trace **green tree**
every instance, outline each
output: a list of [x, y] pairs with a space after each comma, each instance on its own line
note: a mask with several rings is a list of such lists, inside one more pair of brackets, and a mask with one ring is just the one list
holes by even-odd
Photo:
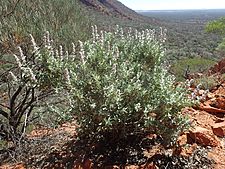
[[223, 17], [219, 19], [208, 23], [206, 27], [206, 31], [211, 33], [215, 33], [221, 35], [223, 38], [222, 42], [218, 45], [217, 49], [221, 54], [223, 57], [225, 54], [225, 17]]

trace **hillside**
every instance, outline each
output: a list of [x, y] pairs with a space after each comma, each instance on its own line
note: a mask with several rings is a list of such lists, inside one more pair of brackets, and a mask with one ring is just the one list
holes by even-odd
[[219, 18], [225, 15], [225, 10], [216, 10], [173, 10], [151, 11], [137, 11], [141, 14], [146, 16], [153, 17], [160, 21], [168, 31], [167, 36], [168, 34], [168, 48], [167, 52], [170, 57], [171, 55], [173, 60], [188, 58], [194, 58], [196, 57], [201, 58], [205, 58], [215, 60], [223, 58], [215, 51], [215, 49], [221, 40], [221, 37], [217, 35], [207, 33], [205, 29], [207, 23], [211, 21]]
[[[36, 1], [31, 1], [21, 0], [16, 4], [16, 8], [13, 8], [13, 2], [9, 1], [1, 1], [0, 6], [3, 6], [3, 14], [0, 18], [5, 22], [0, 22], [0, 53], [6, 53], [9, 51], [15, 51], [17, 46], [23, 46], [27, 41], [27, 35], [31, 34], [40, 41], [45, 30], [48, 30], [54, 38], [56, 43], [68, 46], [73, 42], [90, 38], [91, 32], [91, 25], [97, 25], [100, 30], [113, 30], [116, 24], [126, 28], [131, 27], [139, 30], [156, 28], [158, 32], [160, 27], [168, 29], [167, 52], [168, 56], [172, 61], [183, 58], [188, 58], [201, 57], [209, 59], [218, 58], [218, 54], [214, 50], [221, 39], [218, 36], [210, 35], [204, 31], [205, 25], [209, 20], [214, 19], [224, 14], [223, 11], [217, 14], [215, 10], [206, 15], [204, 11], [168, 12], [155, 11], [151, 12], [137, 12], [130, 9], [120, 2], [116, 0], [69, 0], [63, 3], [59, 0], [54, 2], [48, 1], [48, 3], [42, 0]], [[10, 13], [3, 20], [4, 13]], [[14, 9], [13, 13], [9, 9]], [[53, 9], [49, 7], [53, 5]]]
[[130, 9], [120, 2], [116, 0], [80, 0], [80, 3], [84, 12], [92, 22], [92, 23], [97, 25], [101, 29], [108, 30], [112, 30], [115, 25], [119, 25], [123, 27], [131, 27], [139, 30], [144, 29], [154, 29], [159, 30], [159, 27], [166, 28], [167, 30], [167, 54], [169, 59], [172, 63], [178, 60], [188, 58], [205, 58], [211, 60], [217, 61], [221, 58], [215, 50], [218, 43], [221, 40], [219, 36], [206, 33], [205, 30], [205, 26], [210, 20], [215, 19], [222, 16], [224, 12], [219, 10], [215, 10], [209, 11], [205, 10], [185, 11], [134, 11]]
[[150, 18], [145, 17], [141, 15], [130, 9], [120, 2], [116, 0], [80, 0], [80, 2], [84, 5], [82, 6], [86, 6], [86, 8], [90, 8], [105, 15], [111, 16], [123, 19], [133, 20], [140, 21], [150, 21]]
[[142, 15], [130, 9], [120, 2], [116, 0], [79, 0], [81, 7], [83, 11], [89, 18], [93, 23], [97, 25], [103, 29], [107, 29], [114, 25], [119, 25], [127, 27], [134, 27], [138, 29], [142, 28], [146, 28], [153, 27], [160, 25], [160, 22], [156, 19]]

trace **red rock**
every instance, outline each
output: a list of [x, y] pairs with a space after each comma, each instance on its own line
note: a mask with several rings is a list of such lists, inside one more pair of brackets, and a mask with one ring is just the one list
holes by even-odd
[[106, 169], [120, 169], [120, 167], [118, 166], [115, 165], [111, 166], [103, 167]]
[[187, 144], [187, 135], [186, 134], [182, 134], [182, 135], [178, 137], [177, 142], [179, 146], [183, 146]]
[[86, 159], [88, 160], [85, 160], [84, 164], [83, 169], [91, 169], [93, 164], [91, 161], [92, 160]]
[[190, 130], [189, 132], [189, 136], [194, 140], [194, 142], [198, 143], [200, 145], [205, 146], [209, 146], [216, 147], [221, 146], [221, 142], [220, 141], [212, 132], [212, 131], [205, 128], [200, 127], [196, 127], [194, 130]]
[[225, 113], [225, 109], [216, 108], [211, 106], [207, 104], [206, 105], [204, 104], [200, 104], [199, 109], [210, 113]]
[[219, 97], [217, 98], [216, 99], [216, 107], [222, 109], [224, 109], [225, 111], [225, 97]]
[[225, 169], [225, 158], [224, 153], [225, 155], [225, 150], [217, 147], [218, 148], [215, 148], [208, 152], [208, 158], [213, 160], [215, 162], [215, 166], [214, 164], [213, 169]]
[[212, 126], [213, 133], [218, 136], [220, 137], [224, 137], [225, 135], [225, 120], [224, 122], [216, 123]]
[[196, 149], [197, 148], [197, 144], [195, 143], [191, 145], [186, 147], [185, 146], [181, 147], [180, 145], [180, 147], [176, 147], [173, 151], [173, 155], [179, 155], [184, 157], [188, 157], [191, 156]]
[[153, 163], [148, 163], [142, 166], [141, 169], [159, 169], [159, 167], [158, 167], [152, 162]]
[[128, 165], [130, 166], [126, 166], [125, 169], [140, 169], [140, 167], [136, 165]]
[[25, 168], [24, 164], [20, 163], [13, 165], [6, 165], [0, 166], [0, 169], [25, 169]]
[[89, 169], [93, 168], [93, 164], [91, 160], [90, 159], [86, 159], [84, 162], [80, 162], [80, 161], [75, 162], [74, 167], [73, 165], [73, 169]]
[[214, 93], [218, 95], [222, 95], [225, 96], [225, 83], [221, 84], [221, 85]]

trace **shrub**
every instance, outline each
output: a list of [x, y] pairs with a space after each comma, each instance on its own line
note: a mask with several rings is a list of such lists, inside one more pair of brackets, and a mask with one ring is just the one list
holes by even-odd
[[173, 143], [180, 132], [184, 130], [188, 125], [188, 120], [179, 113], [182, 108], [190, 104], [185, 88], [180, 85], [174, 86], [175, 78], [167, 72], [164, 60], [164, 52], [163, 43], [165, 36], [164, 34], [156, 35], [153, 30], [147, 30], [140, 32], [131, 30], [126, 34], [119, 27], [115, 32], [111, 33], [102, 32], [98, 33], [97, 28], [93, 28], [93, 38], [85, 43], [80, 42], [78, 55], [68, 62], [65, 62], [63, 70], [67, 80], [65, 87], [67, 88], [71, 109], [77, 117], [77, 121], [80, 125], [79, 132], [80, 137], [98, 141], [108, 139], [115, 143], [117, 141], [130, 135], [141, 135], [145, 136], [150, 133], [155, 133], [162, 137], [166, 145]]
[[217, 87], [218, 81], [217, 77], [211, 76], [202, 76], [204, 77], [197, 78], [195, 81], [195, 86], [198, 86], [196, 85], [201, 84], [201, 88], [205, 90], [212, 90], [216, 85]]
[[200, 77], [195, 79], [194, 84], [194, 86], [196, 86], [200, 84], [201, 88], [202, 89], [211, 91], [212, 90], [217, 86], [221, 84], [222, 82], [223, 84], [224, 78], [224, 74], [221, 75], [217, 74], [218, 75], [214, 75], [208, 76], [210, 75], [204, 75]]

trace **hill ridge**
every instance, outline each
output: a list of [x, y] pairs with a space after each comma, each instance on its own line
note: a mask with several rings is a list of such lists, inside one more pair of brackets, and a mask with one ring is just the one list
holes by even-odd
[[80, 0], [81, 4], [86, 7], [106, 15], [111, 16], [118, 18], [124, 19], [125, 20], [142, 21], [147, 22], [151, 22], [155, 21], [155, 20], [149, 17], [144, 16], [129, 8], [119, 1], [115, 0]]

